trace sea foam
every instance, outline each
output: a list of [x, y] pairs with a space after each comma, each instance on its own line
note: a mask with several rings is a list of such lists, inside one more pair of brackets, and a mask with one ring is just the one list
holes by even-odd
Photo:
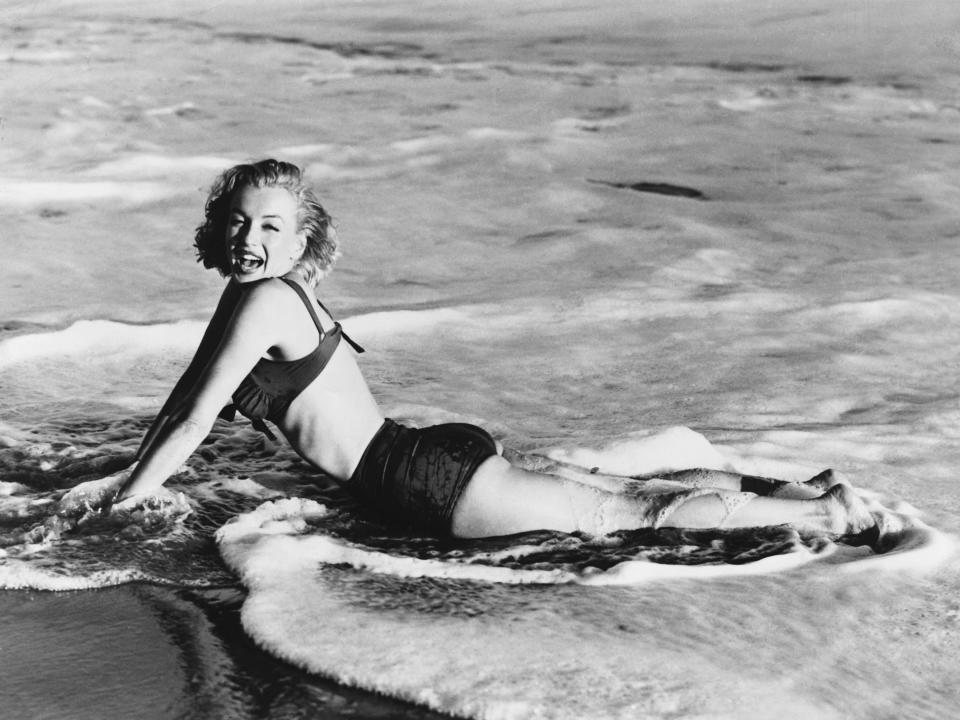
[[134, 325], [104, 320], [86, 320], [77, 322], [63, 330], [22, 335], [0, 341], [0, 368], [43, 358], [68, 357], [95, 353], [99, 359], [119, 353], [149, 354], [171, 349], [189, 351], [196, 347], [202, 336], [205, 324], [198, 321], [188, 321], [151, 325]]
[[[99, 360], [120, 353], [147, 355], [160, 353], [164, 351], [191, 352], [198, 344], [205, 328], [205, 322], [188, 320], [147, 325], [137, 325], [106, 320], [82, 320], [62, 330], [19, 335], [0, 341], [0, 368], [43, 358], [71, 357], [79, 355], [96, 354]], [[356, 334], [375, 339], [414, 332], [426, 332], [443, 323], [456, 323], [465, 319], [464, 313], [455, 309], [446, 308], [434, 310], [376, 312], [343, 319], [343, 324]]]
[[178, 194], [180, 190], [162, 183], [142, 181], [80, 181], [76, 182], [56, 181], [31, 181], [16, 179], [0, 178], [0, 206], [16, 208], [26, 208], [48, 203], [69, 203], [115, 201], [127, 204], [141, 204], [155, 201]]
[[[661, 696], [649, 690], [661, 669], [644, 663], [644, 637], [615, 630], [626, 628], [632, 605], [605, 594], [598, 604], [599, 586], [689, 582], [792, 571], [824, 559], [823, 573], [840, 566], [850, 573], [922, 571], [936, 567], [955, 551], [952, 540], [923, 524], [908, 508], [886, 509], [876, 494], [863, 496], [882, 520], [886, 553], [876, 555], [826, 542], [807, 546], [785, 530], [764, 537], [770, 551], [737, 563], [663, 562], [643, 553], [599, 567], [578, 566], [569, 562], [583, 547], [583, 538], [536, 534], [460, 547], [384, 542], [378, 532], [344, 535], [341, 514], [313, 501], [297, 498], [267, 502], [222, 527], [216, 534], [220, 554], [249, 590], [241, 615], [244, 628], [261, 646], [295, 664], [343, 683], [401, 698], [451, 714], [476, 718], [522, 718], [546, 715], [557, 718], [625, 718], [663, 711]], [[603, 450], [574, 449], [550, 454], [565, 460], [578, 459], [631, 473], [687, 465], [686, 447], [720, 464], [725, 456], [694, 432], [677, 428], [655, 436], [630, 439]], [[715, 666], [708, 674], [721, 688], [734, 679], [717, 679]], [[615, 558], [619, 540], [612, 536], [605, 542]], [[603, 558], [602, 541], [592, 550], [595, 561]], [[550, 600], [534, 593], [546, 586], [552, 588]], [[684, 667], [696, 676], [695, 661], [686, 658]], [[627, 461], [631, 446], [636, 455], [633, 466]], [[529, 588], [524, 594], [510, 589], [519, 585]]]

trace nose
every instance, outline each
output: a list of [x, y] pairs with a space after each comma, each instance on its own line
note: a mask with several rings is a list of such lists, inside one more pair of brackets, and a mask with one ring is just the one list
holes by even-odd
[[240, 246], [246, 246], [252, 244], [256, 241], [255, 233], [251, 224], [245, 222], [238, 226], [235, 230], [232, 237], [232, 243], [235, 247]]

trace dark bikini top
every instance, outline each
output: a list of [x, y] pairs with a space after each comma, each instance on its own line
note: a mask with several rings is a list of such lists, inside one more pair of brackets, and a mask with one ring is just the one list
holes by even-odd
[[[282, 277], [283, 281], [295, 291], [306, 307], [320, 336], [320, 340], [316, 348], [306, 356], [290, 361], [278, 361], [261, 358], [232, 395], [233, 403], [222, 410], [219, 416], [232, 420], [237, 411], [253, 421], [255, 427], [273, 437], [263, 420], [267, 419], [276, 423], [282, 418], [295, 398], [321, 374], [336, 350], [342, 336], [359, 354], [365, 351], [343, 331], [339, 322], [335, 322], [332, 331], [325, 332], [310, 300], [301, 286], [295, 281]], [[325, 312], [330, 312], [318, 301]]]

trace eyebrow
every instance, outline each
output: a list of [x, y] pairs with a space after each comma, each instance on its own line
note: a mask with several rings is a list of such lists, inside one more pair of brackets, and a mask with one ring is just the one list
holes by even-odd
[[[276, 219], [284, 222], [283, 216], [279, 214], [269, 214], [264, 216], [260, 219]], [[238, 215], [247, 218], [248, 216], [242, 211], [235, 208], [230, 211], [230, 215]]]

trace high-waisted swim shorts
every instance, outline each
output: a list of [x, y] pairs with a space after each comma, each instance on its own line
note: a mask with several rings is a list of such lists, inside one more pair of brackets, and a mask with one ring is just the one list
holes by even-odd
[[360, 500], [376, 509], [386, 521], [441, 535], [449, 535], [454, 509], [468, 482], [481, 463], [497, 453], [495, 442], [485, 430], [469, 424], [451, 423], [422, 428], [411, 428], [387, 419], [369, 444], [347, 486]]

